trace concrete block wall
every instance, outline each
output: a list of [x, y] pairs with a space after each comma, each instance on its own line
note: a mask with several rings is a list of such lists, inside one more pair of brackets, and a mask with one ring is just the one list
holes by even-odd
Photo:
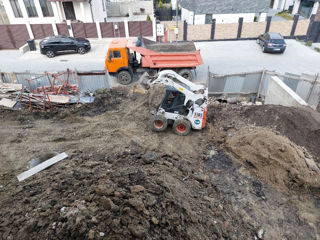
[[257, 37], [265, 32], [266, 26], [266, 22], [254, 22], [250, 23], [243, 23], [242, 31], [241, 36], [243, 38], [253, 38]]
[[211, 31], [211, 24], [203, 24], [201, 25], [189, 25], [188, 28], [187, 34], [187, 38], [189, 41], [198, 40], [206, 40], [210, 39]]
[[299, 107], [308, 106], [308, 104], [289, 87], [278, 77], [276, 76], [272, 76], [269, 81], [269, 84], [267, 92], [265, 98], [265, 104], [269, 104], [286, 106], [291, 107]]
[[307, 33], [308, 28], [310, 23], [310, 20], [308, 19], [306, 20], [300, 20], [298, 21], [295, 33], [295, 35], [299, 36], [300, 35], [306, 35]]
[[293, 23], [293, 20], [289, 20], [287, 21], [280, 21], [271, 23], [269, 31], [272, 32], [280, 33], [283, 36], [290, 36], [291, 31]]
[[238, 27], [238, 23], [230, 23], [226, 24], [216, 24], [215, 33], [215, 39], [230, 39], [237, 38]]
[[[198, 40], [210, 40], [211, 34], [211, 24], [188, 24], [187, 29], [187, 40], [193, 41]], [[216, 23], [215, 25], [214, 40], [233, 39], [237, 39], [238, 27], [238, 23]], [[240, 38], [255, 38], [264, 33], [266, 29], [267, 23], [266, 21], [260, 22], [245, 22], [244, 20]], [[284, 21], [271, 21], [269, 32], [278, 32], [285, 36], [290, 36], [294, 22], [293, 20], [288, 20]], [[310, 20], [309, 19], [305, 20], [298, 20], [294, 36], [303, 36], [307, 35], [308, 27], [309, 29]], [[183, 40], [183, 22], [179, 23], [179, 35], [178, 39], [179, 41]], [[171, 21], [160, 22], [163, 24], [169, 29], [170, 26], [175, 26], [175, 22]], [[168, 40], [175, 40], [175, 36], [173, 30], [169, 34]]]

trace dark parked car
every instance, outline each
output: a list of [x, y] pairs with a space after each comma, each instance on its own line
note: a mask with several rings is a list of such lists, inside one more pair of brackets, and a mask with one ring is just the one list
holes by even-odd
[[262, 51], [265, 52], [272, 52], [283, 53], [285, 50], [287, 45], [285, 42], [283, 37], [278, 33], [266, 33], [264, 34], [259, 36], [257, 40], [257, 43], [262, 47]]
[[64, 36], [51, 36], [53, 37], [48, 37], [43, 39], [40, 43], [40, 52], [50, 58], [54, 57], [56, 55], [61, 53], [78, 52], [79, 54], [83, 54], [90, 50], [91, 46], [89, 41], [87, 39], [81, 38], [76, 38]]

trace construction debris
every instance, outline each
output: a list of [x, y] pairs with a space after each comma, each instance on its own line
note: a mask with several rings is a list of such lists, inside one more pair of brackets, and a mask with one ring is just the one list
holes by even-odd
[[[63, 107], [67, 106], [71, 104], [76, 104], [80, 102], [81, 96], [80, 91], [78, 87], [79, 81], [76, 75], [70, 69], [65, 72], [57, 74], [53, 73], [45, 73], [46, 79], [50, 85], [37, 87], [39, 79], [43, 79], [44, 75], [30, 79], [26, 79], [28, 86], [23, 87], [22, 84], [4, 83], [0, 83], [0, 98], [5, 99], [0, 104], [0, 105], [8, 107], [12, 109], [16, 102], [20, 102], [22, 106], [28, 107], [31, 111], [36, 110], [51, 110], [56, 107]], [[71, 77], [78, 84], [70, 84]]]
[[60, 161], [64, 159], [69, 156], [65, 153], [60, 153], [62, 154], [59, 154], [54, 157], [53, 157], [42, 163], [18, 175], [17, 177], [19, 181], [20, 182], [26, 179], [43, 170]]
[[17, 102], [18, 101], [13, 101], [9, 99], [5, 98], [2, 98], [0, 101], [0, 106], [4, 106], [9, 108], [13, 108], [14, 106]]

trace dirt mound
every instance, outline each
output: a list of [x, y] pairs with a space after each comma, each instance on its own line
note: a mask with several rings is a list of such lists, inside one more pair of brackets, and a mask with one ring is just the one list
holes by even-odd
[[320, 183], [318, 179], [320, 177], [320, 173], [319, 169], [308, 152], [304, 149], [298, 146], [285, 137], [268, 129], [262, 128], [253, 128], [250, 130], [246, 129], [243, 131], [238, 132], [238, 134], [227, 138], [225, 147], [233, 154], [234, 158], [245, 164], [261, 178], [265, 182], [283, 190], [300, 190], [314, 188], [320, 188]]
[[281, 134], [286, 136], [292, 141], [298, 145], [306, 147], [310, 153], [312, 153], [320, 164], [320, 113], [308, 108], [299, 108], [287, 107], [272, 105], [265, 105], [263, 106], [255, 106], [243, 109], [242, 113], [244, 117], [248, 119], [250, 122], [259, 126], [264, 126], [273, 128], [280, 132]]
[[[241, 216], [234, 211], [232, 205], [221, 198], [220, 194], [210, 183], [205, 175], [192, 174], [190, 163], [178, 158], [173, 157], [160, 152], [147, 152], [142, 155], [143, 149], [137, 147], [116, 155], [100, 156], [75, 152], [71, 155], [70, 160], [65, 160], [48, 170], [23, 183], [12, 182], [1, 189], [0, 234], [3, 239], [223, 239], [252, 239], [257, 232], [253, 226], [244, 222]], [[10, 194], [4, 194], [4, 191], [8, 192], [10, 188]]]

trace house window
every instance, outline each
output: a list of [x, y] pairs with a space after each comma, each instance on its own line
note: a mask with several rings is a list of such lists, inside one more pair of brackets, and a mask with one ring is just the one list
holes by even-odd
[[10, 0], [10, 2], [14, 15], [16, 18], [23, 17], [22, 14], [18, 0]]
[[34, 2], [34, 0], [24, 0], [24, 3], [29, 17], [38, 17], [38, 16]]
[[46, 0], [40, 0], [40, 2], [39, 0], [42, 11], [44, 17], [52, 17], [54, 16], [52, 8], [51, 3]]
[[205, 17], [205, 24], [212, 24], [212, 14], [206, 14]]

